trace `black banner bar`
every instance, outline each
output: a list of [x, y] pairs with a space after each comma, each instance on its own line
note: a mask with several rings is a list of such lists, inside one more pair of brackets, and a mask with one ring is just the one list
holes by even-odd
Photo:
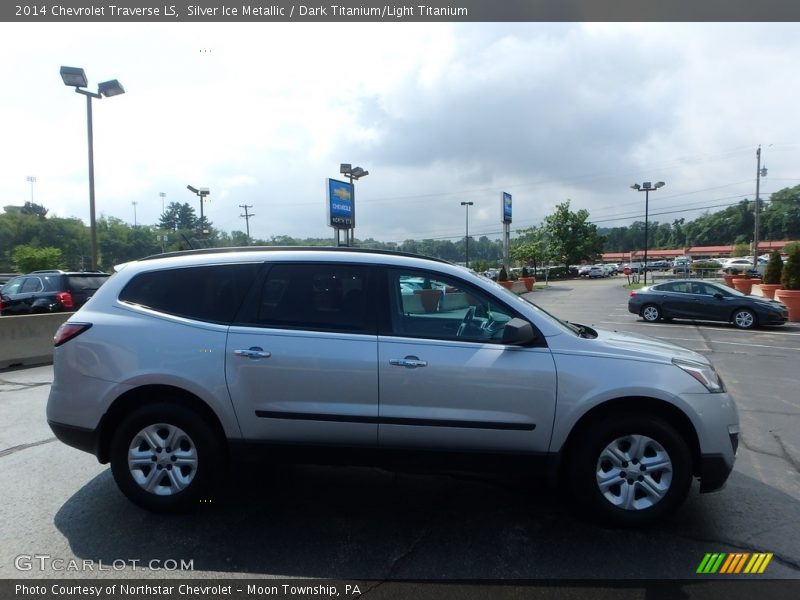
[[454, 0], [383, 1], [369, 0], [309, 1], [259, 0], [62, 0], [24, 1], [0, 2], [0, 21], [9, 22], [396, 22], [691, 22], [764, 22], [800, 20], [800, 3], [784, 0]]

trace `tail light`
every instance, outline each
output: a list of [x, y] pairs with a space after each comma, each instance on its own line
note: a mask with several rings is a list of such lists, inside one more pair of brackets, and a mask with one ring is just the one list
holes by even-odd
[[78, 323], [66, 322], [59, 327], [54, 337], [54, 347], [57, 347], [76, 337], [87, 330], [92, 327], [92, 323]]
[[629, 294], [630, 297], [636, 296], [639, 293], [635, 290], [631, 290]]
[[56, 299], [60, 302], [64, 309], [73, 309], [74, 305], [73, 298], [70, 292], [61, 292], [56, 295]]

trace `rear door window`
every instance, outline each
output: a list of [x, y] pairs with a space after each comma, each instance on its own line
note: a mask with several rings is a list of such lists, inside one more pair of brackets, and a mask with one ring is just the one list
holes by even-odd
[[374, 303], [368, 301], [370, 268], [364, 266], [329, 263], [319, 264], [298, 264], [281, 263], [273, 265], [264, 282], [257, 301], [257, 307], [250, 319], [253, 323], [247, 323], [265, 327], [356, 333], [376, 333]]
[[213, 265], [153, 271], [139, 274], [132, 279], [120, 293], [119, 300], [126, 303], [140, 306], [164, 313], [202, 321], [226, 324], [233, 320], [248, 290], [257, 276], [260, 265], [256, 263]]

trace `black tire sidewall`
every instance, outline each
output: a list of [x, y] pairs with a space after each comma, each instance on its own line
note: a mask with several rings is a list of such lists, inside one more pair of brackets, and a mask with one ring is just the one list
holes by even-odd
[[[141, 507], [154, 512], [184, 512], [197, 507], [201, 500], [209, 498], [223, 463], [220, 452], [220, 444], [211, 428], [203, 418], [192, 410], [176, 405], [159, 403], [146, 405], [132, 412], [121, 422], [112, 438], [110, 457], [112, 473], [119, 488], [130, 500]], [[148, 492], [140, 487], [133, 478], [128, 467], [128, 451], [133, 437], [146, 427], [158, 423], [166, 423], [178, 427], [190, 437], [195, 446], [198, 456], [196, 475], [188, 487], [174, 495], [160, 496]]]
[[[582, 508], [588, 511], [588, 516], [601, 522], [622, 526], [639, 526], [648, 524], [663, 518], [680, 506], [688, 494], [692, 480], [692, 461], [689, 447], [673, 426], [658, 418], [643, 414], [619, 416], [589, 425], [571, 453], [569, 472], [573, 499]], [[601, 451], [614, 440], [627, 435], [643, 435], [653, 439], [660, 444], [669, 455], [673, 469], [673, 478], [669, 491], [658, 503], [648, 509], [629, 511], [614, 506], [604, 498], [596, 483], [596, 465]]]

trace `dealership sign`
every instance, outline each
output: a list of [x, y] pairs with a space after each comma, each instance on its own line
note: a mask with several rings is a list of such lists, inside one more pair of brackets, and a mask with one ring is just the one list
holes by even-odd
[[512, 223], [512, 198], [511, 194], [504, 192], [502, 194], [502, 223]]
[[332, 179], [327, 179], [327, 214], [329, 226], [338, 229], [353, 229], [355, 225], [354, 196], [354, 187], [352, 183], [345, 182]]

